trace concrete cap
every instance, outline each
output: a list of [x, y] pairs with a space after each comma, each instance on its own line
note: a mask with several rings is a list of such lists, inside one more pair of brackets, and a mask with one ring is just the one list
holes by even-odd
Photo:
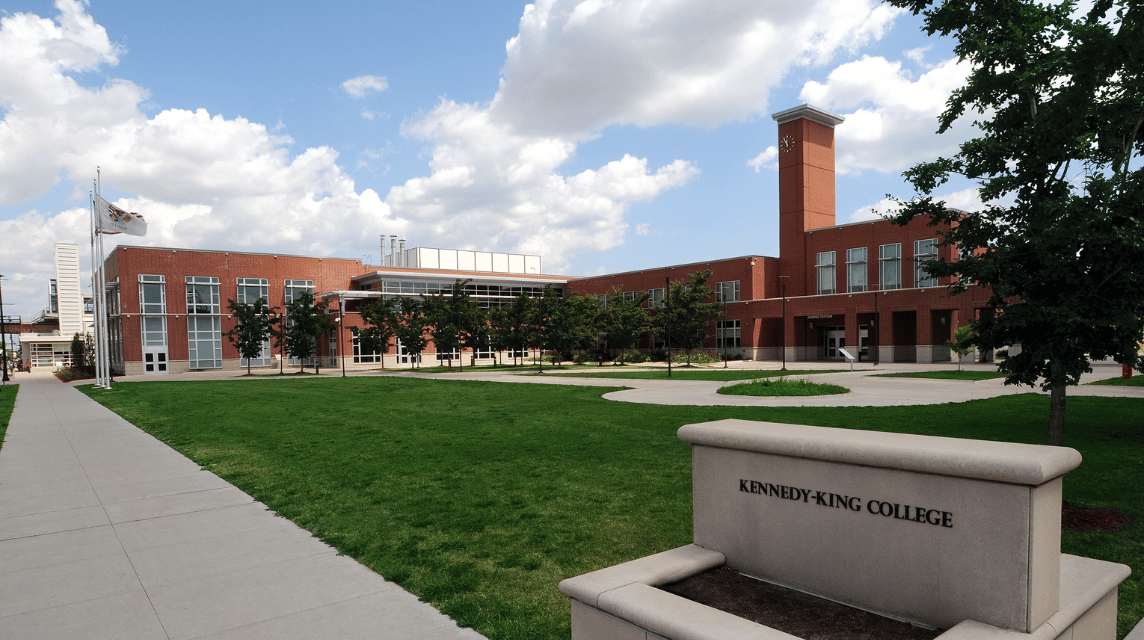
[[1074, 449], [1062, 447], [832, 428], [729, 419], [680, 427], [678, 438], [693, 444], [803, 458], [1034, 486], [1038, 486], [1079, 466], [1082, 456]]
[[771, 117], [779, 124], [783, 124], [797, 119], [804, 118], [832, 128], [839, 124], [843, 123], [845, 119], [841, 116], [808, 104], [803, 105], [775, 113]]
[[597, 608], [600, 596], [609, 591], [635, 583], [657, 586], [678, 581], [724, 564], [726, 559], [722, 553], [691, 544], [563, 580], [557, 586], [562, 593]]

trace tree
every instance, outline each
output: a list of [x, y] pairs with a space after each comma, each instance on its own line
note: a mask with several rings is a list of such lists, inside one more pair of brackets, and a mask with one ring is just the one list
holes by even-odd
[[76, 332], [70, 344], [71, 368], [78, 370], [84, 369], [87, 364], [85, 357], [84, 341], [79, 332]]
[[384, 356], [389, 350], [390, 342], [394, 335], [395, 318], [394, 307], [394, 300], [383, 298], [362, 306], [360, 311], [365, 327], [353, 329], [354, 336], [358, 339], [360, 354], [372, 354], [377, 353], [382, 355], [382, 368], [384, 369]]
[[613, 346], [620, 349], [622, 353], [635, 344], [641, 335], [651, 330], [652, 324], [648, 310], [643, 306], [651, 296], [645, 291], [633, 297], [624, 297], [621, 289], [617, 288], [608, 295], [607, 306], [603, 313], [603, 321], [606, 338]]
[[670, 340], [685, 350], [687, 362], [690, 366], [690, 355], [692, 350], [703, 345], [707, 337], [707, 331], [714, 318], [722, 314], [722, 306], [713, 302], [705, 302], [714, 296], [714, 291], [705, 285], [712, 273], [709, 269], [698, 273], [688, 274], [686, 281], [672, 282], [670, 288], [670, 314], [667, 308], [661, 310], [659, 317], [661, 324], [670, 320]]
[[961, 371], [961, 360], [972, 351], [974, 343], [973, 326], [966, 324], [955, 330], [951, 340], [947, 340], [945, 343], [958, 358], [958, 371]]
[[273, 334], [274, 327], [277, 323], [277, 319], [267, 304], [265, 299], [259, 298], [253, 303], [238, 303], [232, 299], [228, 300], [228, 307], [237, 324], [226, 333], [227, 338], [235, 345], [242, 358], [247, 360], [247, 375], [251, 375], [251, 360], [261, 356], [265, 346]]
[[591, 348], [601, 332], [600, 315], [602, 310], [598, 297], [575, 294], [563, 295], [550, 288], [546, 288], [543, 299], [544, 318], [542, 319], [544, 347], [553, 351], [558, 364], [569, 358], [573, 350], [583, 350]]
[[[299, 359], [301, 369], [304, 370], [304, 360], [316, 355], [317, 338], [324, 333], [332, 331], [335, 325], [326, 314], [326, 305], [323, 301], [315, 300], [313, 294], [304, 291], [292, 302], [287, 303], [288, 324], [285, 337], [287, 351], [291, 356]], [[315, 360], [315, 373], [319, 372], [320, 365]]]
[[427, 323], [431, 326], [432, 338], [438, 353], [448, 353], [448, 367], [452, 367], [452, 354], [456, 351], [460, 365], [460, 350], [462, 346], [471, 346], [473, 328], [478, 322], [479, 308], [465, 290], [470, 280], [457, 280], [453, 285], [449, 296], [439, 294], [425, 298], [424, 306]]
[[395, 336], [407, 354], [412, 356], [410, 360], [411, 369], [420, 361], [420, 357], [429, 342], [426, 333], [428, 329], [423, 300], [410, 297], [398, 297], [394, 299], [394, 311], [392, 328]]
[[[951, 263], [929, 262], [924, 266], [933, 275], [957, 277], [951, 288], [955, 294], [972, 285], [990, 286], [994, 313], [975, 322], [976, 344], [985, 349], [1020, 344], [1021, 350], [1000, 365], [1008, 384], [1037, 384], [1050, 393], [1050, 443], [1063, 445], [1066, 389], [1090, 370], [1089, 360], [1110, 357], [1144, 370], [1137, 348], [1144, 332], [1144, 169], [1139, 161], [1144, 108], [1144, 7], [1129, 0], [1098, 0], [1087, 13], [1078, 16], [1073, 0], [1057, 4], [1023, 0], [1006, 0], [984, 5], [932, 0], [891, 0], [892, 4], [924, 14], [926, 33], [956, 37], [956, 53], [973, 66], [967, 84], [954, 92], [938, 122], [942, 134], [968, 109], [985, 115], [976, 122], [983, 135], [962, 144], [954, 156], [920, 164], [904, 173], [919, 195], [905, 204], [896, 221], [903, 223], [920, 216], [943, 228], [942, 242], [959, 246], [960, 260]], [[969, 213], [951, 209], [932, 194], [955, 174], [977, 181], [984, 210]]]
[[515, 298], [512, 303], [496, 310], [491, 316], [495, 340], [498, 349], [509, 349], [513, 354], [515, 366], [517, 354], [523, 352], [536, 341], [536, 323], [537, 305], [536, 300], [523, 293]]

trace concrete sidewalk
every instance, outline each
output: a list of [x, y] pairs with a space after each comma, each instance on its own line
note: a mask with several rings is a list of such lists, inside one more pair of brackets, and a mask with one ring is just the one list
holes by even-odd
[[16, 405], [0, 455], [0, 638], [6, 640], [127, 638], [132, 640], [249, 639], [482, 639], [350, 558], [344, 557], [291, 522], [272, 514], [261, 504], [49, 374], [21, 374]]

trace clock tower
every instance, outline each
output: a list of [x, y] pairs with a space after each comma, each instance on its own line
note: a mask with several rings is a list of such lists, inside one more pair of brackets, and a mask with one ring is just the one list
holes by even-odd
[[810, 105], [804, 105], [776, 113], [772, 116], [778, 124], [778, 143], [780, 239], [780, 274], [787, 277], [787, 296], [814, 295], [814, 291], [808, 290], [806, 273], [815, 266], [806, 254], [805, 231], [835, 225], [835, 176], [834, 127], [844, 121], [842, 117]]

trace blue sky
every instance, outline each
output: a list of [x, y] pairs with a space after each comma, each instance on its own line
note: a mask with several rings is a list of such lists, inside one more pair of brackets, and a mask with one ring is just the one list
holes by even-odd
[[[890, 193], [909, 196], [900, 171], [916, 162], [949, 153], [974, 130], [967, 120], [942, 137], [934, 135], [937, 114], [967, 71], [952, 58], [950, 41], [925, 37], [916, 18], [867, 0], [821, 0], [799, 4], [755, 0], [630, 2], [614, 0], [376, 3], [228, 2], [14, 1], [0, 15], [0, 254], [6, 313], [33, 316], [45, 305], [53, 242], [77, 242], [87, 252], [87, 193], [97, 165], [102, 166], [104, 197], [147, 217], [151, 232], [126, 244], [378, 258], [378, 234], [398, 234], [412, 245], [542, 254], [547, 272], [588, 275], [749, 254], [777, 255], [777, 174], [772, 165], [776, 130], [770, 114], [808, 101], [848, 118], [838, 129], [838, 223], [858, 219]], [[972, 208], [976, 198], [966, 184], [950, 184], [950, 203]]]

